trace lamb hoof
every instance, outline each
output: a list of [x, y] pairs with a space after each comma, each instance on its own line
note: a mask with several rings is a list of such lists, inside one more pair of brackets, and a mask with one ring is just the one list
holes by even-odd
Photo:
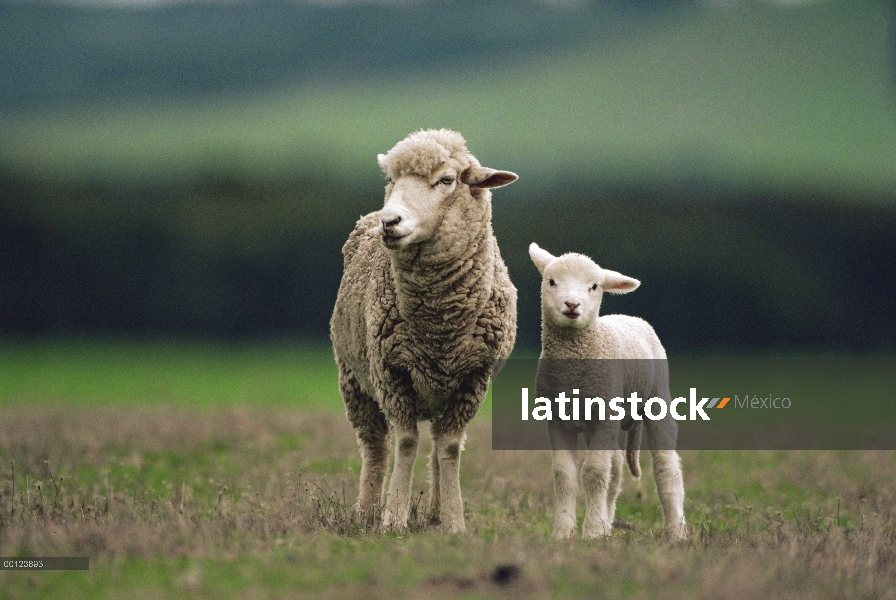
[[680, 524], [666, 527], [664, 532], [666, 539], [672, 542], [686, 542], [688, 539], [688, 533], [686, 524], [683, 522]]
[[583, 539], [597, 539], [610, 537], [612, 528], [610, 521], [601, 521], [589, 526], [589, 525], [584, 526], [582, 535]]
[[563, 540], [570, 539], [575, 531], [575, 527], [555, 527], [552, 536], [553, 540]]

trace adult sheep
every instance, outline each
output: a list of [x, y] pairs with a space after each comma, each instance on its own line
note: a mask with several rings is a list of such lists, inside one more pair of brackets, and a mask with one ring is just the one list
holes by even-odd
[[339, 385], [349, 420], [356, 430], [362, 461], [358, 509], [364, 519], [371, 523], [379, 513], [389, 452], [388, 438], [391, 429], [396, 455], [381, 525], [386, 529], [406, 528], [409, 513], [413, 466], [418, 448], [418, 421], [430, 420], [433, 446], [430, 462], [429, 520], [456, 534], [466, 531], [459, 479], [459, 464], [467, 425], [483, 403], [496, 361], [508, 358], [516, 337], [516, 290], [509, 278], [491, 227], [491, 189], [515, 182], [516, 174], [482, 167], [466, 147], [464, 138], [458, 133], [444, 129], [413, 132], [377, 161], [388, 178], [383, 209], [360, 218], [344, 246], [344, 272], [331, 322], [331, 336], [339, 372]]

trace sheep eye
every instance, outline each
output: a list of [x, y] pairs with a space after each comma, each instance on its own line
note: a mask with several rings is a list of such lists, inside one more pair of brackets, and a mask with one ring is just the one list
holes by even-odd
[[598, 286], [596, 283], [591, 286], [590, 291], [596, 291], [596, 290]]
[[442, 178], [437, 182], [443, 185], [450, 185], [454, 182], [454, 178], [450, 176], [446, 176]]
[[552, 287], [556, 286], [556, 284], [554, 280], [553, 279], [549, 279], [549, 285]]

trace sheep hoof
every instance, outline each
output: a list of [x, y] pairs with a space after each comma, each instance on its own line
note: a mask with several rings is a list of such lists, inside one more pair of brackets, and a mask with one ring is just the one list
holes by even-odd
[[362, 505], [360, 498], [351, 508], [357, 523], [366, 528], [374, 528], [380, 519], [381, 511], [378, 506], [366, 502]]
[[688, 533], [686, 524], [683, 521], [682, 523], [666, 527], [664, 532], [666, 539], [672, 542], [686, 542], [688, 539]]
[[575, 527], [555, 527], [552, 536], [553, 540], [565, 540], [571, 538], [575, 530]]
[[583, 539], [597, 539], [611, 537], [612, 525], [610, 520], [598, 520], [589, 523], [587, 518], [583, 528], [582, 535]]
[[466, 534], [466, 529], [464, 521], [459, 523], [456, 523], [446, 527], [445, 530], [446, 533], [455, 534]]
[[399, 519], [395, 518], [391, 512], [387, 510], [385, 515], [382, 520], [381, 531], [386, 532], [401, 533], [407, 531], [407, 526], [406, 522], [400, 522]]
[[634, 530], [635, 526], [631, 523], [625, 520], [618, 517], [614, 517], [613, 522], [613, 528], [623, 530]]
[[383, 524], [379, 530], [384, 533], [390, 533], [401, 534], [407, 532], [407, 527], [396, 524]]
[[582, 535], [582, 539], [588, 540], [595, 539], [607, 539], [611, 537], [611, 534], [609, 530], [602, 530], [598, 528], [593, 530], [583, 531]]
[[379, 520], [378, 515], [376, 511], [357, 511], [358, 521], [360, 525], [366, 528], [374, 528]]

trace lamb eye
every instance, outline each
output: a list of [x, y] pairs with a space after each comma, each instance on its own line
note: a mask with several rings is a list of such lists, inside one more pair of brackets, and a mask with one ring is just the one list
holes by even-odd
[[596, 283], [591, 286], [590, 291], [596, 291], [596, 290], [598, 286]]
[[549, 279], [549, 285], [552, 287], [556, 286], [556, 284], [554, 280], [553, 279]]

